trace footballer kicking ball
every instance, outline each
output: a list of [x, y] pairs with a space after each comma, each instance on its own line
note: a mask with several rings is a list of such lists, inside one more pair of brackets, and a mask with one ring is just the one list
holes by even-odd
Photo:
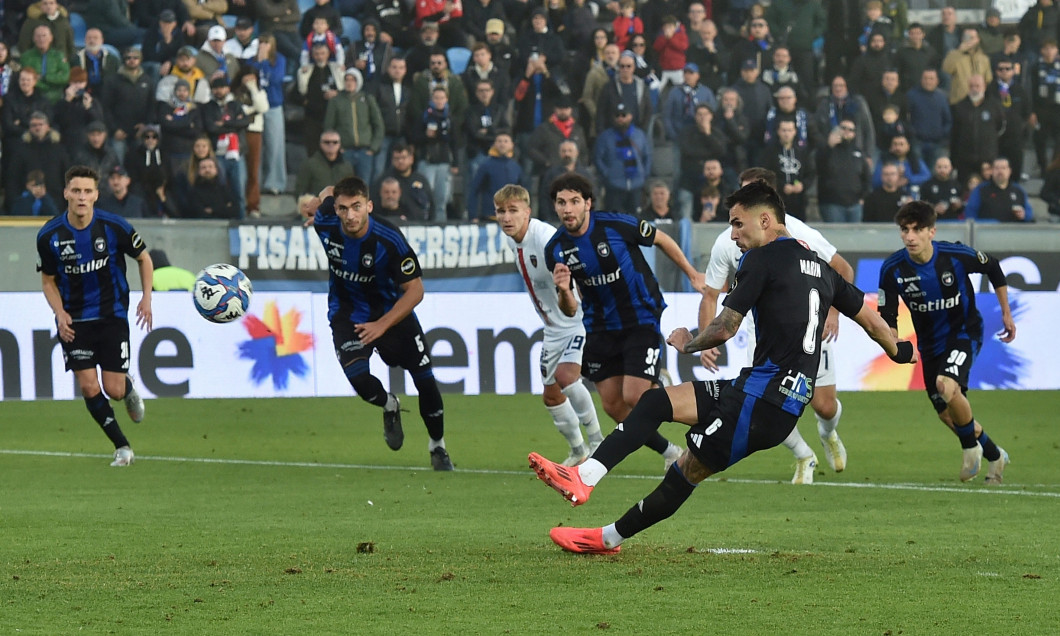
[[193, 292], [193, 299], [196, 310], [206, 320], [216, 323], [226, 323], [236, 320], [245, 315], [249, 308], [253, 291], [252, 285], [248, 277], [238, 268], [229, 264], [222, 263], [208, 266], [198, 273]]

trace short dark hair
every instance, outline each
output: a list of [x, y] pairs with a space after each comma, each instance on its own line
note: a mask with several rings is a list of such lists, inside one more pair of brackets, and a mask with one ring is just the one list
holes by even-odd
[[99, 173], [94, 169], [86, 165], [73, 165], [65, 174], [65, 184], [69, 185], [72, 180], [76, 178], [88, 178], [94, 180], [98, 187], [100, 179]]
[[738, 178], [741, 184], [756, 181], [762, 181], [771, 187], [775, 189], [777, 181], [775, 172], [769, 169], [761, 167], [752, 167], [741, 172]]
[[369, 199], [368, 187], [364, 180], [356, 176], [351, 176], [342, 179], [333, 186], [333, 197], [344, 196], [351, 197], [362, 196]]
[[415, 152], [414, 147], [410, 144], [399, 143], [392, 144], [390, 151], [392, 157], [394, 154], [408, 152], [414, 156]]
[[554, 201], [557, 195], [560, 191], [569, 190], [576, 191], [586, 200], [593, 200], [593, 189], [592, 184], [589, 179], [575, 172], [568, 172], [561, 175], [551, 182], [549, 192], [550, 198]]
[[780, 225], [785, 223], [785, 209], [783, 201], [775, 189], [763, 180], [755, 180], [740, 188], [725, 199], [725, 206], [731, 211], [737, 204], [747, 209], [758, 207], [768, 207], [773, 211]]
[[918, 229], [934, 227], [936, 225], [937, 215], [933, 205], [921, 200], [914, 200], [903, 205], [898, 211], [895, 216], [895, 222], [900, 228], [908, 225]]

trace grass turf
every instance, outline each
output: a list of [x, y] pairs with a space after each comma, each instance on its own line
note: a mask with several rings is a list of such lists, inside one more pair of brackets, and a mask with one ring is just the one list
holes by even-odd
[[[121, 423], [137, 452], [137, 464], [127, 469], [108, 468], [107, 442], [80, 402], [1, 403], [0, 505], [0, 632], [228, 633], [442, 634], [661, 633], [991, 634], [1048, 634], [1060, 623], [1060, 565], [1055, 532], [1060, 522], [1059, 447], [1051, 414], [1060, 397], [1056, 392], [974, 392], [971, 399], [979, 420], [1014, 459], [1000, 488], [956, 481], [961, 456], [956, 439], [938, 423], [922, 393], [845, 393], [841, 432], [850, 453], [849, 468], [838, 476], [823, 465], [813, 487], [790, 486], [792, 457], [784, 448], [765, 451], [703, 484], [676, 516], [627, 541], [620, 556], [588, 557], [564, 553], [550, 543], [546, 531], [556, 524], [598, 526], [611, 522], [654, 487], [661, 475], [662, 459], [646, 450], [636, 452], [597, 488], [590, 503], [573, 510], [525, 468], [528, 450], [561, 459], [567, 450], [536, 396], [446, 396], [447, 441], [457, 472], [431, 473], [416, 399], [404, 399], [406, 446], [395, 454], [382, 443], [380, 412], [355, 398], [303, 400], [152, 400], [143, 424], [129, 424], [118, 404]], [[811, 414], [799, 426], [823, 462]], [[683, 427], [668, 424], [662, 432], [679, 442]]]

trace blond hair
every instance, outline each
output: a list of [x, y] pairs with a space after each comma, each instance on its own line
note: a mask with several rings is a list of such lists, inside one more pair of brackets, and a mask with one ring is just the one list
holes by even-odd
[[500, 206], [506, 203], [513, 202], [520, 202], [525, 203], [529, 208], [530, 204], [530, 196], [527, 190], [521, 186], [516, 184], [507, 184], [495, 193], [493, 198], [495, 206]]

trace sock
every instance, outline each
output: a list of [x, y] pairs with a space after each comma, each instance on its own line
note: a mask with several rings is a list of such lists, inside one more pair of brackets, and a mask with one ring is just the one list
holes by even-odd
[[595, 487], [609, 471], [607, 467], [598, 460], [591, 457], [576, 468], [582, 482], [588, 486]]
[[399, 409], [399, 402], [397, 398], [392, 394], [388, 393], [386, 402], [383, 408], [387, 411], [393, 411]]
[[975, 421], [973, 417], [967, 424], [955, 427], [955, 432], [959, 439], [963, 449], [970, 449], [975, 447], [977, 443], [974, 430]]
[[578, 381], [562, 389], [562, 391], [567, 397], [577, 415], [578, 420], [582, 424], [587, 439], [590, 444], [599, 444], [603, 438], [601, 431], [597, 412], [591, 394], [580, 378]]
[[127, 374], [125, 377], [125, 391], [122, 397], [117, 399], [123, 399], [128, 396], [133, 392], [133, 387], [131, 379]]
[[[660, 453], [664, 453], [671, 443], [658, 433], [658, 429], [663, 421], [671, 421], [673, 417], [672, 406], [669, 397], [664, 389], [651, 389], [646, 391], [624, 422], [618, 424], [614, 430], [608, 435], [594, 453], [593, 458], [600, 461], [609, 471], [627, 456], [645, 444]], [[663, 444], [659, 449], [647, 443], [654, 437], [662, 439]]]
[[419, 411], [431, 440], [441, 441], [444, 434], [444, 409], [441, 394], [433, 374], [428, 370], [425, 374], [413, 375], [413, 380], [419, 394]]
[[550, 413], [557, 429], [564, 437], [572, 449], [583, 445], [584, 441], [581, 432], [577, 416], [568, 398], [558, 405], [546, 407]]
[[837, 398], [837, 409], [835, 415], [831, 418], [826, 420], [815, 414], [817, 419], [819, 436], [823, 439], [829, 437], [836, 429], [842, 414], [842, 404]]
[[628, 538], [649, 527], [671, 516], [685, 502], [695, 489], [695, 485], [687, 480], [675, 463], [664, 477], [662, 483], [651, 493], [627, 511], [614, 525], [616, 533], [624, 538]]
[[115, 418], [113, 409], [105, 396], [101, 392], [92, 398], [85, 397], [84, 400], [91, 415], [114, 445], [115, 449], [124, 446], [131, 446], [121, 430]]
[[783, 445], [790, 449], [793, 453], [796, 459], [804, 459], [814, 456], [813, 452], [803, 439], [796, 426], [783, 442]]
[[[645, 446], [661, 455], [665, 453], [671, 444], [668, 439], [656, 430], [654, 433], [648, 436], [642, 445]], [[653, 389], [656, 390], [663, 391], [663, 389]]]
[[983, 449], [983, 456], [989, 461], [997, 461], [1002, 456], [997, 446], [988, 436], [984, 430], [982, 430], [978, 440]]
[[436, 440], [429, 439], [428, 449], [430, 453], [437, 448], [441, 448], [445, 449], [445, 445], [444, 438]]
[[348, 378], [349, 382], [359, 397], [370, 404], [381, 407], [385, 407], [388, 403], [390, 397], [384, 388], [380, 380], [369, 373], [365, 372]]
[[602, 528], [602, 538], [604, 546], [608, 548], [614, 548], [621, 544], [625, 539], [617, 530], [614, 523]]

